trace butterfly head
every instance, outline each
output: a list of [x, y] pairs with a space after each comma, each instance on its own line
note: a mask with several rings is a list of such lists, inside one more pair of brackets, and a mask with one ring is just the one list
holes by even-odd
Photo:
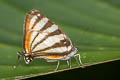
[[18, 55], [18, 61], [19, 63], [20, 56], [24, 56], [24, 60], [26, 64], [29, 64], [33, 59], [33, 57], [32, 56], [27, 54], [28, 53], [23, 52], [19, 52], [17, 53]]
[[24, 58], [25, 63], [28, 64], [33, 60], [33, 57], [30, 55], [25, 55]]

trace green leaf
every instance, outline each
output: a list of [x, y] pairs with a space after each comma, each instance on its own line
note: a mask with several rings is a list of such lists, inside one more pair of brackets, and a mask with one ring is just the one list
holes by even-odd
[[[37, 9], [39, 10], [55, 22], [64, 30], [71, 39], [74, 45], [78, 48], [78, 52], [81, 56], [82, 62], [83, 62], [83, 66], [90, 66], [96, 64], [98, 64], [111, 61], [116, 60], [120, 58], [120, 26], [120, 21], [119, 23], [120, 15], [119, 17], [120, 11], [118, 7], [114, 7], [112, 3], [114, 2], [114, 0], [110, 0], [113, 2], [108, 2], [105, 0], [99, 1], [101, 0], [75, 0], [71, 1], [65, 0], [1, 0], [0, 3], [0, 78], [3, 79], [23, 78], [30, 77], [38, 75], [44, 75], [54, 73], [56, 72], [52, 71], [56, 68], [56, 64], [55, 62], [51, 63], [47, 63], [45, 60], [41, 59], [36, 59], [28, 65], [24, 63], [23, 57], [22, 57], [19, 65], [17, 65], [17, 52], [22, 50], [23, 27], [22, 26], [24, 22], [24, 17], [27, 12], [32, 9]], [[61, 63], [60, 68], [58, 72], [61, 71], [69, 70], [66, 61], [61, 61]], [[73, 57], [72, 59], [72, 68], [80, 68], [80, 67], [77, 63]], [[116, 5], [118, 4], [113, 4]]]

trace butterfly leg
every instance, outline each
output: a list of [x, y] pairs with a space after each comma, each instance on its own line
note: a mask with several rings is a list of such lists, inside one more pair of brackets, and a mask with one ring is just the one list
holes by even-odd
[[68, 63], [69, 68], [71, 68], [71, 58], [67, 60], [67, 65]]
[[57, 65], [55, 71], [57, 71], [59, 67], [60, 63], [58, 60]]
[[[80, 54], [75, 54], [74, 57], [79, 64], [80, 65], [82, 65], [82, 63], [81, 59]], [[78, 56], [79, 62], [76, 57], [76, 56]]]

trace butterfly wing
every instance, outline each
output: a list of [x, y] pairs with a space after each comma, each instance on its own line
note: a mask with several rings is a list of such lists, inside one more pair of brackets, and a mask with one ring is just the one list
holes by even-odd
[[25, 30], [24, 43], [25, 46], [24, 47], [25, 51], [29, 54], [34, 54], [34, 57], [45, 56], [43, 57], [50, 58], [58, 58], [63, 57], [63, 56], [68, 54], [71, 53], [72, 49], [74, 48], [70, 40], [62, 30], [62, 29], [57, 26], [59, 25], [54, 24], [54, 22], [49, 19], [38, 11], [36, 10], [31, 10], [27, 15], [25, 21], [25, 27], [24, 32]]
[[[40, 12], [36, 10], [30, 10], [32, 11], [28, 12], [25, 18], [24, 25], [24, 35], [23, 42], [23, 46], [25, 53], [30, 54], [31, 51], [30, 48], [32, 42], [31, 42], [33, 38], [34, 37], [36, 37], [34, 35], [38, 33], [36, 32], [34, 32], [34, 30], [40, 30], [36, 28], [40, 27], [38, 28], [41, 28], [43, 26], [44, 26], [46, 20], [47, 22], [47, 19], [44, 20], [43, 24], [42, 24], [38, 26], [37, 23], [45, 16], [41, 14], [40, 13]], [[35, 28], [33, 31], [33, 27], [35, 27]], [[36, 24], [36, 27], [35, 26]]]

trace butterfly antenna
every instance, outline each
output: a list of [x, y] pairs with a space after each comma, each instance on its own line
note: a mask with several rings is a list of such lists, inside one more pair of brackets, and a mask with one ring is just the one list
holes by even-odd
[[18, 54], [17, 63], [17, 65], [19, 65], [21, 53], [20, 52], [16, 53]]
[[17, 64], [18, 65], [19, 65], [20, 59], [20, 55], [18, 55]]

